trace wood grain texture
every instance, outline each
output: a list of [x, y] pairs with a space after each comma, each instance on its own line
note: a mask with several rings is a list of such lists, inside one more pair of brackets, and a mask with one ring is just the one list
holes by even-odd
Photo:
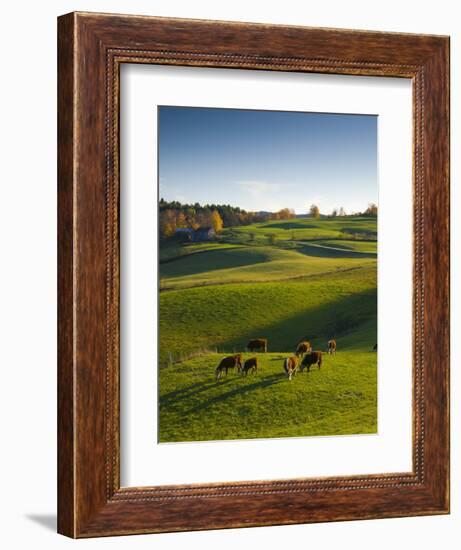
[[[58, 168], [59, 210], [59, 435], [59, 532], [74, 537], [203, 529], [447, 513], [449, 509], [449, 85], [449, 41], [446, 37], [126, 16], [76, 13], [59, 18], [59, 161]], [[120, 488], [119, 475], [119, 168], [119, 67], [124, 62], [398, 77], [412, 78], [414, 94], [414, 250], [413, 471], [381, 475], [317, 479], [291, 479], [270, 481], [134, 488]]]
[[73, 243], [73, 214], [74, 210], [73, 195], [74, 182], [73, 175], [74, 143], [73, 105], [74, 99], [74, 73], [73, 69], [74, 43], [73, 37], [74, 27], [73, 15], [58, 20], [58, 136], [59, 151], [57, 171], [58, 177], [58, 358], [58, 446], [58, 531], [73, 536], [75, 535], [74, 524], [75, 511], [74, 504], [74, 482], [75, 464], [73, 455], [74, 449], [74, 429], [73, 328], [73, 307], [74, 303], [73, 274]]

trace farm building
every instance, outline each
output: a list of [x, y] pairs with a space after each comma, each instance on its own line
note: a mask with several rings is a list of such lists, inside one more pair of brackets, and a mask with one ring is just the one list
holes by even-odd
[[192, 228], [176, 228], [175, 233], [175, 235], [184, 237], [186, 239], [191, 240], [191, 236], [194, 231]]
[[199, 228], [193, 232], [192, 239], [194, 241], [203, 241], [212, 240], [215, 236], [215, 232], [214, 228], [210, 227], [201, 227]]
[[195, 230], [191, 228], [177, 228], [175, 232], [176, 235], [181, 236], [185, 239], [195, 242], [203, 241], [207, 241], [211, 240], [215, 238], [215, 232], [214, 228], [210, 227], [201, 227]]

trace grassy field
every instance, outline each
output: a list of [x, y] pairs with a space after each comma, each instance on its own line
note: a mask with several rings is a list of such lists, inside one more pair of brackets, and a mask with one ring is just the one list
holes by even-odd
[[[365, 218], [323, 219], [300, 219], [272, 222], [225, 230], [219, 242], [182, 245], [173, 239], [161, 243], [160, 284], [160, 366], [159, 375], [160, 437], [161, 442], [245, 438], [371, 433], [376, 432], [376, 355], [371, 350], [376, 341], [376, 221]], [[284, 376], [282, 359], [293, 352], [298, 341], [307, 336], [315, 348], [325, 350], [329, 338], [337, 338], [338, 355], [326, 358], [322, 370], [299, 374], [290, 382]], [[225, 354], [244, 350], [249, 338], [269, 338], [269, 354], [259, 354], [260, 372], [245, 378], [230, 372], [227, 379], [215, 381], [214, 369]], [[277, 232], [276, 240], [265, 237], [270, 232]]]
[[258, 354], [259, 373], [245, 377], [230, 372], [227, 378], [216, 381], [212, 374], [222, 355], [212, 354], [193, 359], [172, 367], [170, 372], [161, 371], [160, 379], [161, 393], [159, 438], [161, 442], [215, 440], [300, 436], [333, 435], [376, 432], [376, 369], [374, 364], [375, 354], [369, 351], [348, 350], [333, 356], [327, 356], [320, 371], [315, 367], [309, 372], [298, 373], [288, 382], [283, 369], [283, 358], [290, 354], [276, 353]]
[[313, 241], [313, 243], [324, 246], [338, 248], [347, 251], [352, 251], [364, 253], [377, 254], [377, 241], [361, 240], [350, 240], [344, 239], [340, 240], [330, 239], [325, 240]]
[[277, 241], [331, 239], [360, 240], [367, 240], [376, 241], [377, 230], [376, 219], [357, 217], [349, 217], [345, 218], [324, 218], [316, 219], [306, 218], [272, 221], [235, 228], [224, 229], [223, 236], [231, 241], [235, 239], [250, 242], [252, 234], [256, 242], [268, 242], [268, 235], [274, 235]]
[[172, 261], [161, 265], [160, 272], [161, 276], [160, 285], [161, 289], [175, 289], [208, 285], [239, 283], [258, 283], [281, 280], [285, 280], [365, 267], [375, 266], [375, 258], [364, 257], [360, 254], [348, 254], [346, 248], [342, 254], [335, 250], [328, 250], [322, 245], [314, 248], [307, 245], [294, 250], [290, 250], [268, 246], [257, 246], [226, 248], [218, 248], [200, 253], [189, 254], [176, 261]]

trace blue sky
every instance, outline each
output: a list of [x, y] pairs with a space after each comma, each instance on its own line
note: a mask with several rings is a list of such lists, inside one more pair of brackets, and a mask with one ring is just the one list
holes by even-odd
[[377, 117], [372, 115], [356, 115], [178, 107], [161, 106], [158, 113], [159, 135], [159, 178], [160, 196], [167, 200], [177, 200], [183, 203], [201, 203], [230, 204], [251, 211], [267, 210], [274, 211], [284, 208], [292, 208], [299, 214], [304, 214], [312, 203], [318, 204], [322, 213], [329, 213], [334, 208], [344, 207], [347, 212], [364, 210], [371, 202], [377, 202]]

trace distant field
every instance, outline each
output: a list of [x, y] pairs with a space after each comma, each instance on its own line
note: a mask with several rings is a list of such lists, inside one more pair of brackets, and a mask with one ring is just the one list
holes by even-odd
[[159, 251], [159, 258], [161, 262], [168, 261], [174, 258], [176, 258], [199, 252], [210, 251], [224, 249], [233, 249], [240, 245], [223, 242], [216, 242], [214, 241], [198, 243], [182, 243], [176, 239], [169, 239], [168, 242], [162, 241]]
[[318, 346], [323, 345], [332, 335], [358, 330], [361, 323], [368, 322], [376, 317], [376, 270], [372, 267], [351, 271], [318, 276], [310, 279], [279, 282], [228, 284], [162, 292], [160, 303], [160, 359], [163, 364], [168, 358], [167, 351], [177, 354], [202, 348], [226, 351], [242, 350], [251, 337], [269, 337], [269, 351], [290, 351], [300, 339], [307, 335]]
[[377, 254], [377, 241], [351, 240], [341, 239], [343, 240], [325, 239], [327, 240], [312, 241], [318, 245], [333, 247], [343, 249], [349, 251], [354, 251], [366, 253], [370, 252]]
[[[377, 258], [376, 220], [365, 218], [325, 218], [317, 220], [299, 218], [285, 221], [276, 221], [223, 230], [221, 241], [183, 244], [174, 239], [160, 242], [160, 277], [160, 441], [173, 441], [361, 433], [376, 432], [376, 355], [371, 350], [376, 341]], [[336, 357], [327, 357], [324, 370], [296, 376], [290, 383], [283, 377], [282, 358], [294, 350], [297, 342], [307, 336], [316, 349], [326, 349], [327, 340], [335, 336], [340, 350]], [[269, 354], [261, 354], [261, 373], [245, 379], [230, 373], [227, 380], [214, 381], [214, 370], [222, 354], [244, 350], [249, 338], [269, 338]]]
[[230, 240], [235, 239], [245, 239], [249, 240], [252, 233], [257, 241], [268, 241], [267, 235], [273, 234], [279, 240], [293, 240], [343, 239], [365, 239], [376, 240], [377, 231], [375, 219], [358, 217], [348, 217], [346, 218], [323, 218], [319, 219], [299, 218], [288, 220], [284, 220], [272, 221], [235, 228], [231, 228], [223, 230], [223, 237]]
[[326, 251], [322, 248], [314, 251], [318, 256], [308, 255], [300, 246], [298, 250], [288, 250], [274, 247], [251, 246], [235, 248], [218, 248], [184, 256], [176, 261], [160, 265], [160, 288], [165, 289], [174, 289], [213, 284], [248, 282], [262, 282], [312, 276], [321, 273], [329, 273], [337, 271], [374, 265], [375, 261], [371, 259], [364, 259], [356, 255], [338, 254], [333, 251]]

